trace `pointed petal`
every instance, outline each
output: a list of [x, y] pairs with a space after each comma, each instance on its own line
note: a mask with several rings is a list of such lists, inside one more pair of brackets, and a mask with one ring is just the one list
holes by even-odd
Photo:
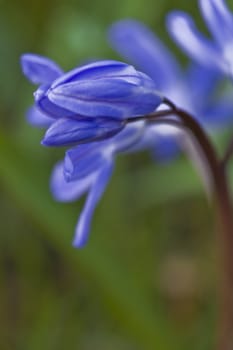
[[110, 118], [105, 118], [93, 120], [79, 120], [68, 118], [61, 118], [54, 122], [51, 126], [46, 132], [44, 137], [41, 143], [46, 146], [67, 146], [77, 144], [92, 142], [98, 140], [98, 141], [109, 138], [118, 133], [123, 129], [124, 123], [118, 120]]
[[112, 25], [109, 31], [109, 40], [112, 47], [118, 51], [118, 53], [128, 60], [154, 80], [160, 90], [164, 91], [177, 80], [177, 76], [181, 74], [179, 66], [172, 54], [168, 50], [148, 28], [138, 21], [128, 19], [130, 20], [122, 20], [117, 22]]
[[167, 18], [167, 25], [169, 32], [173, 38], [191, 58], [200, 63], [216, 69], [225, 70], [225, 65], [222, 59], [221, 55], [221, 51], [197, 30], [191, 17], [184, 13], [179, 11], [176, 11], [169, 14]]
[[97, 61], [87, 64], [78, 67], [64, 74], [59, 78], [55, 80], [51, 87], [53, 89], [61, 85], [69, 83], [76, 81], [87, 80], [93, 80], [98, 79], [103, 77], [123, 77], [127, 76], [129, 77], [135, 75], [135, 71], [134, 67], [118, 61], [110, 60], [105, 60], [101, 61]]
[[53, 170], [51, 177], [50, 184], [51, 191], [55, 199], [62, 202], [71, 202], [76, 200], [80, 198], [88, 189], [91, 185], [92, 181], [93, 181], [92, 176], [88, 176], [80, 180], [72, 182], [66, 182], [64, 175], [63, 162], [58, 162], [60, 163], [57, 163]]
[[30, 54], [25, 54], [21, 56], [21, 64], [24, 75], [33, 83], [36, 84], [44, 84], [51, 83], [63, 73], [63, 72], [57, 64], [56, 64], [51, 60], [45, 57], [38, 55], [32, 54], [28, 53]]
[[42, 128], [47, 127], [49, 127], [54, 121], [54, 119], [49, 117], [40, 111], [37, 107], [33, 106], [27, 111], [27, 118], [28, 122], [34, 126]]
[[80, 248], [84, 246], [88, 239], [89, 232], [93, 214], [96, 207], [104, 192], [112, 173], [113, 167], [112, 163], [107, 162], [105, 166], [97, 174], [92, 184], [92, 186], [87, 197], [85, 205], [82, 211], [77, 224], [73, 244], [74, 247]]

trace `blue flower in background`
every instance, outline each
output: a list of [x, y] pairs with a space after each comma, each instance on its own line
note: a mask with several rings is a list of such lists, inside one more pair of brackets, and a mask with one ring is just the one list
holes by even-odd
[[[216, 98], [216, 91], [222, 80], [222, 75], [214, 69], [198, 64], [190, 64], [187, 69], [183, 70], [174, 56], [156, 36], [144, 25], [136, 20], [127, 19], [116, 22], [112, 25], [109, 31], [109, 40], [112, 47], [122, 56], [153, 79], [161, 92], [167, 97], [194, 116], [203, 126], [209, 130], [214, 130], [220, 127], [225, 127], [231, 122], [233, 110], [233, 104], [231, 95], [224, 95], [220, 98]], [[177, 143], [177, 130], [174, 134], [174, 128], [164, 126], [151, 126], [146, 131], [154, 141], [153, 153], [157, 159], [164, 160], [174, 157], [180, 147]]]
[[129, 125], [125, 123], [128, 118], [153, 112], [162, 102], [162, 96], [157, 90], [154, 81], [143, 73], [136, 71], [133, 67], [123, 63], [114, 61], [101, 61], [82, 66], [64, 74], [60, 68], [49, 59], [37, 55], [27, 54], [22, 56], [21, 62], [24, 74], [35, 84], [40, 84], [35, 93], [35, 105], [28, 111], [28, 120], [36, 126], [48, 127], [41, 144], [49, 146], [75, 146], [67, 151], [63, 162], [59, 163], [54, 169], [51, 180], [51, 189], [55, 198], [60, 201], [70, 201], [78, 199], [82, 195], [88, 192], [86, 202], [77, 224], [73, 246], [80, 247], [86, 243], [94, 210], [104, 191], [113, 170], [114, 158], [118, 153], [135, 150], [135, 145], [140, 144], [140, 148], [144, 148], [150, 145], [151, 140], [146, 141], [144, 137], [145, 121], [139, 121]]
[[[232, 115], [233, 109], [232, 97], [225, 95], [220, 98], [216, 98], [216, 92], [218, 85], [222, 80], [222, 75], [215, 70], [199, 64], [190, 64], [187, 69], [183, 70], [174, 56], [156, 36], [144, 25], [138, 21], [129, 19], [119, 21], [113, 24], [109, 31], [109, 39], [110, 43], [115, 50], [126, 59], [153, 79], [161, 92], [179, 106], [191, 113], [205, 127], [212, 128], [224, 126], [228, 123]], [[158, 132], [158, 128], [156, 128], [156, 133]]]
[[233, 77], [233, 17], [223, 0], [199, 0], [200, 9], [207, 26], [214, 40], [211, 40], [199, 32], [190, 16], [183, 12], [177, 11], [172, 12], [168, 17], [168, 30], [174, 39], [185, 51], [188, 55], [201, 64], [214, 68], [227, 75]]

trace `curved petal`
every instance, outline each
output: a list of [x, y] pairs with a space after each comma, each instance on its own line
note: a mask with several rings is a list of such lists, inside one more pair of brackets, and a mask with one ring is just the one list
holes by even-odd
[[74, 201], [78, 199], [88, 190], [92, 183], [93, 179], [93, 175], [91, 175], [77, 181], [71, 182], [67, 182], [64, 177], [64, 173], [63, 162], [58, 162], [55, 166], [52, 173], [50, 182], [50, 186], [53, 197], [57, 200], [61, 202], [70, 202]]
[[51, 83], [61, 75], [63, 74], [63, 72], [58, 65], [51, 60], [45, 57], [38, 55], [29, 53], [21, 56], [21, 64], [24, 75], [33, 83], [36, 84], [44, 84]]
[[154, 80], [160, 90], [164, 91], [177, 80], [177, 76], [181, 75], [180, 67], [171, 53], [148, 28], [138, 21], [129, 19], [127, 20], [122, 20], [115, 23], [110, 27], [109, 34], [109, 40], [111, 45], [121, 55], [128, 60]]
[[64, 174], [67, 181], [75, 181], [76, 179], [80, 179], [92, 173], [93, 173], [102, 168], [103, 164], [106, 163], [107, 158], [109, 161], [112, 157], [111, 147], [105, 144], [104, 145], [100, 144], [92, 143], [94, 144], [81, 145], [71, 149], [66, 152], [64, 163]]
[[222, 59], [221, 51], [197, 30], [191, 17], [184, 13], [179, 11], [176, 11], [169, 14], [167, 18], [167, 24], [168, 30], [170, 34], [173, 38], [182, 48], [182, 49], [196, 61], [200, 63], [216, 69], [225, 70], [225, 64]]
[[79, 81], [65, 84], [49, 90], [48, 93], [48, 97], [54, 104], [78, 114], [90, 117], [103, 117], [108, 116], [114, 118], [121, 118], [144, 114], [154, 111], [161, 102], [162, 100], [161, 94], [156, 90], [152, 80], [142, 74], [138, 74], [128, 80], [128, 76], [126, 79], [118, 78], [104, 78], [96, 80]]
[[75, 81], [86, 80], [91, 80], [98, 79], [103, 77], [129, 77], [135, 75], [135, 71], [134, 67], [129, 65], [122, 62], [111, 60], [100, 60], [102, 61], [97, 61], [77, 67], [64, 74], [59, 78], [54, 81], [51, 87], [52, 89], [64, 84], [70, 83]]
[[233, 17], [230, 12], [227, 8], [224, 1], [220, 0], [199, 0], [200, 7], [204, 18], [209, 29], [215, 38], [219, 45], [224, 48], [228, 42], [232, 43], [233, 39]]
[[124, 127], [124, 123], [120, 121], [111, 118], [107, 118], [87, 120], [79, 120], [68, 118], [60, 118], [50, 126], [50, 127], [46, 132], [44, 137], [41, 143], [46, 146], [66, 146], [91, 142], [103, 140], [111, 137], [120, 132]]
[[82, 211], [77, 224], [75, 232], [75, 236], [73, 242], [73, 246], [79, 248], [84, 246], [88, 239], [89, 232], [93, 214], [96, 207], [104, 192], [112, 173], [113, 169], [113, 163], [107, 162], [103, 168], [97, 173], [93, 182], [90, 190], [87, 197], [85, 205]]
[[37, 107], [33, 106], [27, 110], [27, 118], [28, 122], [34, 126], [42, 128], [49, 127], [54, 121], [54, 119], [49, 117], [40, 111]]
[[53, 118], [72, 117], [79, 118], [73, 112], [66, 110], [66, 109], [56, 105], [49, 100], [46, 94], [48, 89], [50, 85], [46, 84], [45, 84], [43, 85], [42, 85], [36, 90], [34, 94], [35, 102], [38, 108], [39, 109], [45, 114], [49, 117]]

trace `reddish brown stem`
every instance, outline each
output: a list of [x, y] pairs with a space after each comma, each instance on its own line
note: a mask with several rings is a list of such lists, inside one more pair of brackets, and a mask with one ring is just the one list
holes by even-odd
[[[214, 198], [216, 202], [216, 213], [219, 226], [218, 233], [219, 248], [220, 252], [222, 277], [220, 283], [220, 304], [217, 339], [217, 350], [233, 350], [233, 217], [232, 206], [225, 170], [224, 161], [219, 160], [216, 150], [205, 132], [193, 116], [185, 111], [176, 107], [170, 100], [164, 98], [164, 102], [170, 109], [155, 112], [146, 116], [130, 118], [125, 123], [130, 123], [139, 120], [145, 120], [148, 122], [163, 121], [176, 127], [188, 130], [192, 134], [202, 151], [208, 164], [210, 171], [210, 177]], [[230, 151], [226, 153], [226, 162], [228, 159], [228, 153], [231, 153], [233, 147], [230, 147]], [[177, 116], [179, 119], [172, 119], [171, 116]]]

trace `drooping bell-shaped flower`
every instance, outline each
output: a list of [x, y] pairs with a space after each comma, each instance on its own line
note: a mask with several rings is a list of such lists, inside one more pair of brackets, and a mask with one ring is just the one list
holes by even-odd
[[145, 114], [155, 110], [162, 100], [161, 96], [156, 89], [156, 86], [152, 79], [140, 72], [135, 70], [135, 68], [127, 64], [115, 61], [99, 61], [75, 69], [63, 75], [54, 81], [44, 94], [38, 100], [45, 97], [55, 105], [70, 111], [79, 116], [92, 117], [106, 117], [124, 119], [122, 118]]
[[[28, 120], [36, 126], [48, 128], [41, 143], [47, 146], [75, 146], [66, 151], [65, 160], [57, 165], [53, 172], [51, 180], [51, 190], [55, 198], [60, 201], [72, 201], [87, 193], [87, 198], [75, 230], [74, 246], [79, 247], [83, 246], [87, 240], [94, 211], [96, 206], [103, 194], [112, 173], [116, 153], [137, 149], [137, 144], [143, 137], [145, 121], [140, 121], [127, 125], [128, 118], [139, 116], [154, 112], [157, 107], [163, 102], [163, 98], [156, 88], [155, 82], [145, 74], [138, 71], [133, 67], [124, 63], [115, 61], [102, 61], [96, 62], [76, 68], [64, 74], [56, 64], [46, 58], [31, 54], [22, 55], [21, 61], [24, 74], [35, 84], [39, 85], [34, 94], [35, 104], [28, 112]], [[143, 141], [143, 148], [148, 143]]]
[[41, 56], [30, 54], [24, 54], [21, 59], [22, 66], [24, 74], [35, 84], [40, 84], [34, 95], [35, 99], [35, 106], [30, 110], [29, 119], [32, 123], [38, 126], [50, 126], [45, 135], [42, 144], [48, 146], [64, 146], [101, 140], [111, 137], [120, 132], [124, 127], [124, 120], [128, 118], [153, 112], [162, 102], [162, 97], [156, 88], [155, 82], [145, 74], [138, 71], [132, 66], [118, 61], [99, 61], [78, 67], [64, 74], [60, 68], [50, 60]]

